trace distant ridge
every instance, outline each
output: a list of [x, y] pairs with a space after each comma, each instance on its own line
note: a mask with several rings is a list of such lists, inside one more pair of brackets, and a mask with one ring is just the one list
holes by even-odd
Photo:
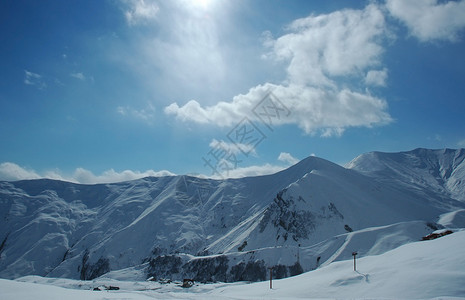
[[370, 176], [383, 180], [393, 180], [399, 183], [417, 186], [419, 188], [427, 189], [440, 194], [446, 194], [456, 200], [465, 201], [465, 149], [440, 149], [434, 150], [419, 148], [409, 151], [396, 153], [374, 152], [367, 153], [359, 156], [345, 166], [350, 169], [356, 170]]

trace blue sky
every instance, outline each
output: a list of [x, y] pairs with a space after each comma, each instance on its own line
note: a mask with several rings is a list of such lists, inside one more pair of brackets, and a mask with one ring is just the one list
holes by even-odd
[[191, 174], [219, 177], [235, 177], [273, 173], [313, 154], [342, 165], [363, 152], [376, 151], [398, 152], [418, 148], [465, 148], [465, 1], [401, 0], [373, 1], [184, 0], [168, 1], [132, 0], [82, 1], [6, 1], [0, 2], [0, 179], [9, 180], [46, 177], [85, 183], [121, 181], [150, 175]]

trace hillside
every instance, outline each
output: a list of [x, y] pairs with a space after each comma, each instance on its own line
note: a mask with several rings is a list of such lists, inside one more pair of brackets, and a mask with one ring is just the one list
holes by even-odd
[[13, 278], [28, 275], [82, 279], [92, 279], [107, 273], [129, 268], [136, 268], [135, 276], [140, 279], [150, 277], [180, 279], [187, 277], [200, 281], [253, 281], [266, 279], [267, 267], [276, 266], [275, 276], [279, 278], [294, 275], [349, 258], [352, 251], [357, 250], [361, 256], [383, 253], [407, 243], [420, 240], [423, 236], [441, 227], [461, 227], [465, 202], [463, 194], [464, 150], [434, 150], [418, 149], [410, 152], [394, 153], [369, 153], [356, 158], [345, 168], [320, 158], [310, 157], [285, 170], [273, 175], [223, 180], [205, 179], [187, 176], [150, 177], [134, 181], [110, 184], [84, 185], [44, 179], [0, 183], [0, 278]]
[[[353, 271], [353, 260], [341, 261], [301, 275], [279, 280], [273, 280], [273, 289], [269, 288], [269, 282], [262, 282], [249, 284], [244, 282], [232, 283], [197, 284], [189, 289], [181, 288], [179, 282], [164, 284], [147, 281], [121, 281], [116, 279], [104, 278], [86, 282], [66, 279], [59, 279], [30, 276], [13, 281], [0, 279], [0, 288], [3, 300], [44, 299], [132, 299], [136, 300], [149, 299], [324, 299], [328, 298], [347, 299], [442, 299], [447, 298], [462, 299], [465, 294], [463, 279], [465, 275], [465, 257], [462, 252], [465, 245], [465, 232], [461, 231], [435, 240], [411, 243], [381, 254], [364, 257], [357, 260], [357, 271]], [[114, 291], [92, 291], [95, 287], [114, 286], [121, 289]]]

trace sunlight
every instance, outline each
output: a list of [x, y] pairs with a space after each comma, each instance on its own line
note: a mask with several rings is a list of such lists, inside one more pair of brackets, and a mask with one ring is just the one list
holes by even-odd
[[200, 8], [206, 10], [210, 7], [213, 1], [214, 0], [191, 0], [192, 6], [196, 8]]

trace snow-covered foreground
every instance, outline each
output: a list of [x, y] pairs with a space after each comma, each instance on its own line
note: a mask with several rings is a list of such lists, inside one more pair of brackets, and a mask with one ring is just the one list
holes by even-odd
[[[236, 283], [196, 284], [193, 288], [185, 289], [175, 283], [165, 284], [154, 282], [132, 282], [107, 279], [97, 279], [93, 281], [80, 281], [68, 279], [59, 279], [30, 276], [12, 280], [0, 280], [0, 296], [1, 300], [44, 299], [65, 299], [69, 300], [96, 299], [297, 299], [320, 298], [438, 298], [465, 298], [465, 255], [463, 255], [465, 247], [465, 231], [462, 230], [435, 240], [416, 242], [404, 245], [380, 255], [368, 256], [357, 259], [357, 273], [353, 269], [353, 260], [335, 262], [310, 272], [294, 277], [273, 281], [273, 289], [269, 289], [269, 282], [249, 283], [240, 282]], [[103, 285], [120, 287], [119, 291], [92, 291], [93, 288]]]

